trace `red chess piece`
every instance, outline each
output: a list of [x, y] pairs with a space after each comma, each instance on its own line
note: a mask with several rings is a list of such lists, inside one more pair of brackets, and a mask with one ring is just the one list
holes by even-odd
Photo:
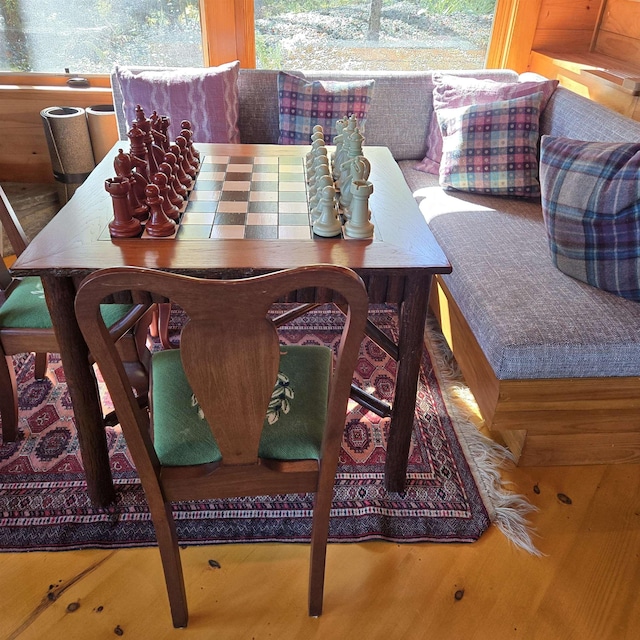
[[[164, 163], [168, 164], [170, 168], [170, 178], [172, 182], [172, 185], [177, 193], [185, 199], [188, 197], [188, 190], [179, 180], [177, 176], [177, 157], [172, 153], [170, 152], [164, 155]], [[161, 168], [162, 164], [161, 163], [159, 170], [166, 174], [166, 171]]]
[[180, 209], [170, 201], [169, 195], [170, 189], [167, 175], [162, 172], [159, 172], [153, 175], [152, 182], [158, 187], [162, 202], [162, 208], [166, 216], [171, 219], [177, 221], [180, 216]]
[[146, 148], [146, 160], [148, 167], [148, 178], [156, 173], [158, 165], [162, 160], [164, 152], [154, 141], [152, 120], [146, 116], [143, 108], [138, 104], [135, 109], [136, 118], [135, 123], [144, 134], [143, 142]]
[[180, 194], [176, 192], [174, 184], [175, 180], [174, 176], [172, 174], [171, 166], [167, 163], [163, 161], [158, 168], [160, 173], [163, 173], [167, 177], [168, 191], [168, 198], [172, 204], [179, 208], [182, 206], [185, 200]]
[[177, 136], [175, 143], [180, 149], [182, 156], [182, 166], [184, 170], [191, 178], [195, 179], [197, 174], [196, 168], [193, 164], [189, 159], [189, 150], [187, 146], [187, 140], [182, 136]]
[[[191, 131], [191, 137], [187, 139], [193, 142], [193, 128], [191, 122], [188, 120], [183, 120], [181, 123], [181, 130], [186, 130]], [[200, 153], [195, 147], [191, 146], [191, 150], [193, 155], [196, 159], [200, 159]], [[185, 134], [181, 131], [181, 135]]]
[[150, 133], [151, 125], [151, 119], [147, 118], [143, 108], [140, 104], [137, 104], [135, 108], [135, 123], [142, 130], [145, 135]]
[[170, 140], [168, 133], [168, 131], [170, 124], [170, 118], [164, 115], [160, 117], [159, 129], [165, 138], [165, 142], [163, 146], [164, 151], [169, 152]]
[[[147, 149], [144, 140], [145, 134], [136, 123], [133, 123], [132, 127], [127, 134], [130, 141], [130, 154], [132, 157], [132, 163], [138, 173], [139, 172], [145, 179], [145, 186], [149, 178], [149, 173], [147, 159]], [[137, 194], [140, 197], [144, 198], [144, 195]]]
[[121, 238], [134, 237], [140, 235], [142, 229], [140, 221], [132, 216], [129, 206], [128, 199], [128, 194], [130, 190], [130, 183], [128, 178], [118, 177], [105, 180], [105, 190], [111, 195], [114, 212], [114, 219], [108, 224], [111, 237]]
[[186, 173], [183, 164], [183, 159], [180, 148], [177, 144], [172, 144], [170, 147], [170, 151], [176, 158], [175, 169], [176, 175], [180, 183], [187, 189], [191, 189], [194, 183], [193, 178]]
[[163, 198], [160, 196], [158, 186], [154, 184], [149, 184], [146, 188], [147, 203], [151, 210], [151, 216], [145, 227], [147, 234], [152, 237], [167, 237], [173, 235], [176, 230], [176, 226], [174, 222], [167, 217], [163, 210], [162, 205]]
[[192, 132], [188, 129], [183, 129], [180, 134], [186, 141], [186, 146], [188, 151], [188, 155], [190, 163], [197, 169], [200, 164], [199, 158], [195, 156], [194, 151], [192, 140]]
[[146, 185], [146, 180], [142, 180], [142, 201], [140, 198], [140, 186], [133, 171], [133, 159], [130, 154], [124, 152], [120, 148], [118, 154], [114, 160], [114, 168], [117, 175], [129, 181], [131, 187], [128, 193], [128, 198], [130, 211], [135, 218], [143, 221], [147, 219], [149, 214], [149, 209], [144, 200], [144, 188]]

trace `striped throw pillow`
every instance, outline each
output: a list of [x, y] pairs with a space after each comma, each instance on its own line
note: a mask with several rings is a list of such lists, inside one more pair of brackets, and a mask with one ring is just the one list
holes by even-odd
[[543, 94], [539, 92], [532, 95], [491, 103], [454, 108], [437, 109], [436, 112], [443, 138], [443, 154], [440, 166], [440, 185], [446, 188], [480, 193], [521, 197], [539, 196], [537, 153], [539, 138], [539, 115]]
[[541, 142], [540, 176], [542, 195], [542, 207], [554, 264], [563, 272], [591, 285], [640, 303], [640, 143], [586, 142], [544, 135]]
[[364, 133], [365, 123], [375, 84], [374, 80], [344, 82], [340, 81], [308, 81], [303, 78], [281, 71], [278, 76], [279, 126], [280, 131], [279, 144], [290, 145], [310, 145], [314, 126], [319, 124], [323, 127], [325, 143], [333, 145], [333, 138], [337, 133], [335, 124], [338, 119], [355, 114], [361, 133]]

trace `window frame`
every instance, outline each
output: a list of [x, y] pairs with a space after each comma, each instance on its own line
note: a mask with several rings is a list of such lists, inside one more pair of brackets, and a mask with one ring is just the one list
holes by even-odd
[[[254, 0], [199, 0], [204, 66], [217, 66], [231, 60], [239, 60], [241, 68], [256, 68], [255, 49]], [[537, 21], [541, 0], [497, 0], [494, 17], [494, 25], [487, 55], [486, 66], [490, 68], [523, 67], [528, 59]], [[0, 85], [64, 87], [71, 74], [7, 72], [0, 72]], [[91, 87], [110, 87], [109, 74], [80, 74], [88, 79]]]

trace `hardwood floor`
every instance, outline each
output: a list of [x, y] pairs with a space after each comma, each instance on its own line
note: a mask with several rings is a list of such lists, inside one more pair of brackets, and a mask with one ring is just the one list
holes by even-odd
[[[504, 475], [540, 509], [532, 518], [538, 534], [536, 542], [544, 557], [534, 557], [515, 549], [494, 526], [474, 544], [396, 544], [377, 542], [329, 545], [323, 616], [315, 620], [306, 616], [308, 546], [291, 544], [249, 544], [184, 548], [183, 557], [191, 617], [187, 630], [172, 629], [157, 548], [0, 555], [0, 638], [41, 639], [111, 638], [118, 627], [128, 638], [202, 638], [345, 639], [360, 638], [457, 640], [462, 639], [619, 640], [637, 638], [640, 628], [640, 469], [639, 465], [513, 469]], [[208, 559], [219, 561], [221, 569], [210, 568]]]
[[[537, 531], [536, 544], [545, 556], [534, 557], [513, 547], [494, 526], [474, 544], [396, 544], [377, 542], [329, 545], [323, 615], [317, 619], [308, 618], [306, 608], [309, 546], [300, 544], [259, 544], [188, 547], [182, 551], [191, 618], [187, 630], [173, 630], [157, 548], [36, 553], [0, 553], [0, 639], [39, 640], [112, 638], [119, 635], [135, 639], [204, 638], [298, 640], [302, 639], [467, 640], [627, 640], [640, 636], [640, 465], [615, 466], [522, 468], [507, 470], [503, 475], [540, 510], [531, 517]], [[210, 558], [221, 564], [218, 570], [209, 565]]]
[[[15, 183], [1, 182], [2, 186], [18, 217], [29, 240], [33, 239], [37, 234], [58, 211], [62, 207], [59, 203], [56, 184], [50, 183], [40, 183], [36, 184], [26, 183]], [[0, 243], [0, 254], [5, 255], [11, 254], [11, 247], [6, 236], [3, 231]]]

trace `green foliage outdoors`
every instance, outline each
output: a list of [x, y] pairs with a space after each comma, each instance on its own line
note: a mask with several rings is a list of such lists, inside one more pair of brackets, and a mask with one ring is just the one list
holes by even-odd
[[[361, 0], [354, 2], [354, 0], [255, 0], [256, 16], [266, 18], [287, 12], [303, 12], [334, 9], [343, 7], [354, 6], [360, 7], [364, 4], [369, 4], [369, 0]], [[473, 13], [482, 15], [492, 13], [497, 0], [404, 0], [413, 3], [416, 7], [416, 11], [423, 10], [433, 14], [447, 14], [456, 12]], [[396, 5], [397, 0], [383, 0], [382, 7]]]

